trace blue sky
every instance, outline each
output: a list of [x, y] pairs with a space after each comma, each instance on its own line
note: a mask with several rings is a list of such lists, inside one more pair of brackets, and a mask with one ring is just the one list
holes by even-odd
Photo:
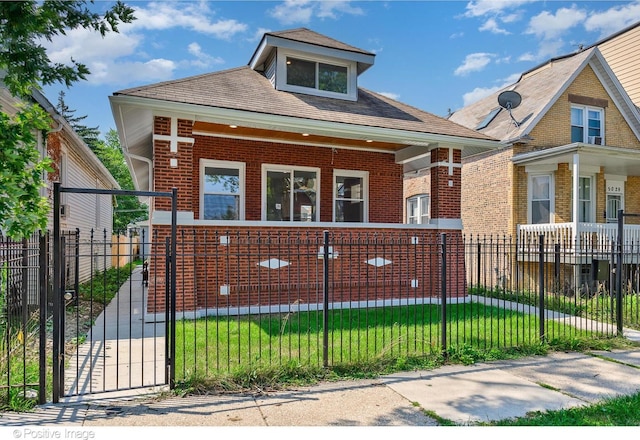
[[[550, 1], [528, 0], [420, 1], [319, 1], [297, 0], [273, 1], [124, 1], [135, 9], [136, 21], [103, 38], [83, 30], [75, 30], [46, 43], [51, 61], [66, 63], [72, 58], [86, 64], [92, 72], [87, 81], [76, 83], [71, 89], [58, 85], [45, 88], [45, 95], [55, 105], [60, 91], [64, 91], [66, 103], [79, 116], [86, 115], [85, 126], [98, 126], [103, 135], [115, 126], [107, 97], [122, 89], [246, 65], [264, 32], [304, 27], [376, 54], [375, 65], [360, 77], [359, 85], [440, 116], [445, 116], [449, 110], [456, 110], [516, 80], [521, 73], [553, 57], [573, 52], [581, 45], [590, 45], [640, 20], [640, 1]], [[101, 10], [114, 2], [96, 1], [92, 7]]]

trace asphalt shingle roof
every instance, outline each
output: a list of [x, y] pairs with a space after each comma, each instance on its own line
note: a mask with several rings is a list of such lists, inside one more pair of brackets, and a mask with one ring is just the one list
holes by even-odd
[[519, 106], [511, 111], [514, 118], [520, 126], [515, 125], [507, 110], [503, 109], [497, 115], [486, 127], [477, 131], [503, 141], [515, 139], [529, 132], [540, 116], [582, 65], [592, 54], [594, 49], [589, 49], [573, 55], [552, 60], [545, 64], [524, 74], [519, 81], [455, 112], [450, 116], [449, 120], [474, 129], [478, 126], [491, 111], [499, 107], [497, 96], [507, 90], [513, 90], [521, 95], [521, 102]]
[[115, 97], [120, 95], [219, 108], [239, 110], [258, 113], [365, 126], [395, 129], [475, 139], [492, 139], [488, 135], [462, 126], [443, 118], [391, 99], [363, 88], [358, 88], [358, 101], [351, 101], [275, 90], [268, 78], [246, 66], [237, 68], [122, 90], [114, 93]]

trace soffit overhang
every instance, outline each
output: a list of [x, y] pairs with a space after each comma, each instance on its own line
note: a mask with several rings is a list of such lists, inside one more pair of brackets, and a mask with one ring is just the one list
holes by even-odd
[[152, 131], [154, 114], [194, 120], [193, 132], [197, 134], [280, 142], [336, 148], [345, 148], [394, 154], [396, 162], [403, 165], [404, 172], [419, 170], [428, 165], [430, 151], [436, 147], [461, 149], [464, 156], [497, 149], [503, 146], [496, 140], [478, 139], [439, 134], [335, 122], [188, 104], [119, 95], [114, 95], [109, 98], [121, 144], [134, 179], [134, 186], [140, 190], [150, 190], [151, 172], [151, 161], [153, 157]]
[[578, 155], [579, 165], [591, 168], [598, 166], [603, 173], [625, 176], [640, 176], [640, 151], [633, 149], [603, 146], [580, 143], [574, 143], [566, 145], [517, 155], [512, 158], [513, 165], [548, 165], [564, 163], [573, 164], [575, 155]]

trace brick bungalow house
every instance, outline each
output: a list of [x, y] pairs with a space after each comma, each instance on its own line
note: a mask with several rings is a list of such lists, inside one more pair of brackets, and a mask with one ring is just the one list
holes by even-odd
[[[304, 28], [265, 33], [246, 66], [118, 91], [109, 97], [120, 140], [137, 189], [159, 191], [178, 188], [178, 228], [191, 239], [183, 258], [178, 257], [178, 311], [189, 317], [220, 313], [251, 313], [255, 311], [286, 310], [294, 303], [298, 310], [318, 306], [317, 292], [323, 281], [316, 268], [323, 253], [321, 237], [324, 231], [330, 232], [333, 271], [331, 307], [389, 303], [398, 300], [422, 302], [438, 296], [439, 284], [430, 271], [433, 263], [422, 252], [414, 252], [420, 244], [436, 243], [441, 232], [460, 237], [460, 166], [463, 154], [493, 150], [500, 144], [487, 135], [401, 103], [358, 86], [358, 76], [374, 65], [374, 54]], [[427, 223], [404, 225], [403, 175], [425, 168], [431, 169], [430, 215]], [[151, 203], [151, 233], [162, 239], [168, 233], [170, 202], [157, 199]], [[412, 255], [384, 255], [373, 247], [352, 254], [355, 240], [371, 241], [373, 236], [385, 243], [396, 242]], [[146, 308], [149, 315], [164, 312], [164, 301], [153, 293], [154, 278], [152, 274]], [[464, 285], [453, 272], [452, 296], [465, 296]], [[396, 272], [401, 262], [411, 261], [406, 272]], [[220, 256], [241, 246], [242, 250], [230, 258]]]
[[[617, 234], [617, 211], [623, 209], [640, 213], [640, 114], [597, 47], [593, 46], [579, 52], [550, 60], [522, 74], [517, 82], [454, 113], [449, 119], [479, 132], [502, 140], [503, 148], [462, 160], [462, 217], [465, 235], [513, 236], [521, 253], [517, 258], [518, 273], [507, 267], [499, 270], [510, 277], [519, 276], [521, 281], [526, 280], [527, 245], [537, 242], [540, 233], [551, 248], [557, 243], [561, 245], [563, 278], [561, 286], [565, 291], [592, 287], [595, 281], [605, 282], [610, 277], [609, 256], [602, 251], [610, 247]], [[637, 243], [640, 235], [637, 219], [629, 219], [624, 236]], [[514, 101], [510, 111], [499, 103], [499, 97], [508, 97]]]

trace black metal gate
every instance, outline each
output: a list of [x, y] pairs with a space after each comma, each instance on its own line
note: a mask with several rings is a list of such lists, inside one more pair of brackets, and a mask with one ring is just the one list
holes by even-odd
[[[53, 402], [58, 403], [61, 398], [108, 392], [122, 392], [137, 389], [175, 385], [175, 292], [177, 189], [170, 192], [137, 191], [84, 188], [67, 188], [54, 183], [53, 263]], [[61, 195], [66, 193], [115, 196], [124, 195], [143, 197], [171, 197], [171, 233], [165, 240], [155, 240], [144, 230], [134, 238], [131, 230], [125, 235], [113, 235], [110, 228], [102, 230], [61, 230]], [[165, 311], [161, 316], [148, 314], [146, 300], [149, 289], [157, 289], [153, 296], [164, 298]], [[153, 283], [149, 283], [149, 270], [154, 270]]]

